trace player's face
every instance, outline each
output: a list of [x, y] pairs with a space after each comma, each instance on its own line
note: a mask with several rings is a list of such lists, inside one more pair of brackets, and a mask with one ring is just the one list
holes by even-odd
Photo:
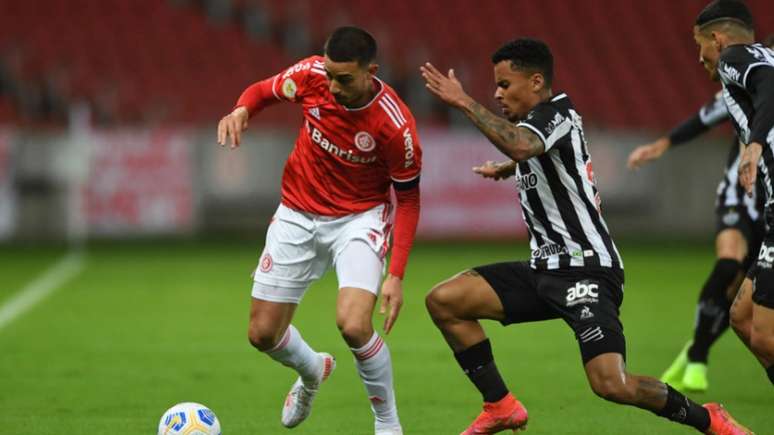
[[356, 61], [344, 62], [335, 62], [325, 56], [325, 68], [329, 82], [329, 90], [338, 103], [346, 107], [355, 108], [359, 107], [367, 103], [371, 96], [371, 91], [373, 88], [373, 77], [378, 67], [374, 64], [363, 66], [359, 65]]
[[699, 30], [698, 26], [694, 26], [694, 38], [696, 43], [699, 48], [699, 59], [713, 81], [717, 81], [719, 77], [717, 70], [717, 66], [720, 55], [720, 47], [715, 38], [706, 35]]
[[497, 63], [494, 67], [495, 82], [497, 87], [494, 96], [501, 108], [502, 113], [504, 117], [513, 122], [524, 119], [533, 107], [539, 103], [541, 98], [539, 92], [543, 87], [543, 80], [542, 75], [512, 69], [510, 59]]

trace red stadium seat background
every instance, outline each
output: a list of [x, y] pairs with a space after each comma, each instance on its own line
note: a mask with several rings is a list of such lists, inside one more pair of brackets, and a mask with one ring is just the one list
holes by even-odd
[[[377, 38], [386, 77], [405, 93], [419, 91], [417, 65], [428, 59], [441, 68], [454, 68], [474, 97], [489, 103], [493, 89], [490, 55], [502, 42], [522, 35], [545, 39], [555, 54], [557, 90], [568, 91], [587, 123], [604, 128], [665, 128], [685, 117], [708, 99], [718, 86], [708, 81], [690, 34], [694, 17], [704, 4], [705, 0], [597, 1], [542, 0], [538, 2], [490, 0], [345, 1], [341, 0], [232, 0], [227, 20], [212, 20], [202, 2], [143, 0], [7, 0], [0, 3], [0, 124], [31, 122], [63, 123], [65, 108], [74, 101], [90, 102], [97, 122], [108, 124], [162, 123], [185, 124], [210, 124], [230, 109], [242, 89], [254, 81], [273, 74], [302, 55], [318, 52], [327, 32], [339, 24], [355, 24], [369, 29]], [[761, 38], [774, 30], [774, 8], [769, 0], [749, 0]], [[269, 33], [263, 39], [250, 36], [239, 15], [251, 8], [260, 8], [268, 17]], [[268, 124], [295, 125], [298, 117], [285, 110], [270, 110], [260, 121]], [[285, 44], [282, 36], [304, 35], [309, 52], [297, 53]], [[419, 118], [432, 119], [437, 107], [428, 113], [418, 110]]]

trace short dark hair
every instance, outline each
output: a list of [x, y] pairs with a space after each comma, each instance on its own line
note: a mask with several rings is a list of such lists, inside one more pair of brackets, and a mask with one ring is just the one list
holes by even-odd
[[769, 34], [764, 40], [764, 45], [769, 48], [774, 47], [774, 34]]
[[743, 26], [749, 30], [753, 30], [754, 26], [752, 14], [746, 4], [740, 0], [714, 0], [705, 7], [699, 14], [696, 19], [695, 24], [700, 27], [713, 23], [724, 21], [731, 21]]
[[530, 38], [520, 38], [509, 42], [500, 47], [491, 57], [493, 64], [508, 60], [512, 63], [511, 68], [532, 72], [540, 72], [544, 77], [547, 87], [551, 87], [553, 80], [553, 57], [549, 48], [545, 43], [539, 40]]
[[377, 51], [377, 45], [373, 36], [366, 31], [357, 27], [346, 26], [337, 28], [328, 38], [325, 44], [324, 49], [325, 54], [332, 60], [336, 62], [348, 62], [355, 61], [361, 66], [367, 65], [375, 59]]

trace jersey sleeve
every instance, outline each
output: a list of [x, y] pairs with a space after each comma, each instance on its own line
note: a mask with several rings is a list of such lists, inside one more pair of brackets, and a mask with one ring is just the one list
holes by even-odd
[[570, 133], [572, 126], [572, 120], [562, 115], [556, 107], [549, 103], [542, 103], [537, 106], [528, 114], [526, 118], [518, 123], [516, 127], [522, 127], [527, 129], [536, 134], [544, 144], [544, 152], [548, 152], [561, 138]]
[[754, 70], [748, 79], [755, 110], [755, 115], [752, 121], [751, 130], [750, 142], [756, 142], [762, 145], [774, 146], [774, 68], [767, 68]]
[[386, 147], [386, 161], [391, 179], [396, 190], [406, 190], [418, 185], [422, 163], [422, 152], [414, 122], [412, 121], [396, 132]]
[[677, 146], [687, 142], [697, 137], [717, 125], [728, 119], [729, 115], [726, 105], [722, 98], [722, 93], [718, 92], [712, 100], [703, 106], [696, 114], [679, 125], [672, 130], [669, 135], [670, 142], [672, 146]]
[[727, 48], [721, 53], [718, 65], [718, 73], [725, 84], [733, 84], [748, 90], [748, 79], [750, 72], [759, 67], [774, 67], [774, 59], [767, 59], [767, 55], [771, 57], [770, 51], [759, 47], [746, 45], [734, 45]]
[[316, 75], [326, 76], [322, 59], [318, 55], [302, 60], [279, 73], [273, 76], [255, 83], [244, 91], [237, 102], [236, 106], [243, 106], [247, 108], [251, 115], [270, 105], [284, 101], [299, 103], [309, 91], [310, 83]]

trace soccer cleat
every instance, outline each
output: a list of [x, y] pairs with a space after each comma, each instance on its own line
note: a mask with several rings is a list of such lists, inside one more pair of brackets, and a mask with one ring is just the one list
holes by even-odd
[[318, 353], [323, 359], [322, 370], [319, 378], [313, 385], [306, 385], [299, 376], [288, 394], [283, 407], [281, 421], [283, 425], [288, 428], [292, 428], [298, 425], [306, 419], [311, 412], [312, 403], [318, 391], [320, 385], [328, 378], [335, 368], [336, 364], [335, 359], [332, 355], [325, 353]]
[[754, 435], [754, 433], [737, 422], [734, 419], [719, 403], [710, 403], [702, 405], [710, 413], [710, 428], [704, 433], [708, 435]]
[[689, 362], [686, 367], [682, 380], [682, 384], [686, 390], [694, 392], [704, 392], [708, 389], [707, 366], [705, 363], [697, 363]]
[[673, 362], [662, 375], [660, 379], [663, 382], [670, 385], [677, 390], [684, 390], [683, 379], [688, 361], [687, 354], [688, 348], [693, 344], [690, 340], [683, 348]]
[[526, 408], [510, 392], [506, 397], [497, 402], [493, 403], [484, 402], [484, 410], [474, 421], [461, 435], [476, 435], [495, 434], [501, 431], [507, 430], [511, 430], [515, 431], [525, 429], [528, 419], [528, 414]]

